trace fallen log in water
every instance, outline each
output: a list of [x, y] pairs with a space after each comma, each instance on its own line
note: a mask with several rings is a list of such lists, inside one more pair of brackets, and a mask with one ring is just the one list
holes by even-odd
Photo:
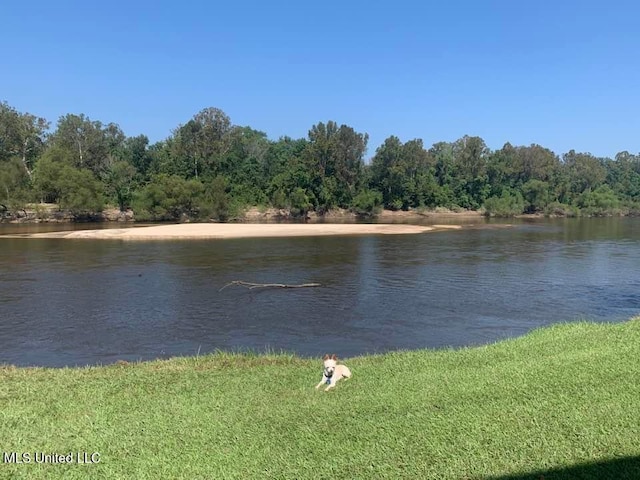
[[239, 280], [235, 280], [223, 286], [219, 291], [221, 291], [229, 286], [235, 285], [244, 287], [249, 289], [262, 288], [297, 288], [318, 287], [322, 285], [319, 283], [291, 284], [269, 283], [256, 283], [243, 281]]

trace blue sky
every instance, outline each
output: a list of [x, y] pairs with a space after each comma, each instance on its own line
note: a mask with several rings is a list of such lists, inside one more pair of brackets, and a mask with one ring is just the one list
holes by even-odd
[[219, 107], [228, 114], [234, 124], [252, 126], [276, 140], [279, 136], [305, 137], [312, 124], [333, 119], [370, 135], [368, 157], [391, 134], [406, 140], [422, 137], [427, 147], [438, 141], [453, 141], [466, 134], [481, 136], [493, 150], [508, 141], [515, 145], [541, 144], [560, 154], [572, 149], [610, 157], [621, 151], [640, 152], [640, 3], [629, 1], [421, 1], [255, 1], [233, 2], [195, 1], [6, 1], [0, 12], [0, 98], [22, 112], [36, 113], [54, 122], [65, 113], [84, 113], [94, 120], [118, 123], [127, 135], [147, 134], [153, 142], [166, 138], [173, 129], [207, 106]]

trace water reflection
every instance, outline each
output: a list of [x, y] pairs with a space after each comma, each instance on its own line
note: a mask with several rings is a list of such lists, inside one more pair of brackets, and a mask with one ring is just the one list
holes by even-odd
[[[0, 239], [0, 361], [22, 365], [65, 365], [107, 363], [122, 359], [133, 360], [202, 353], [216, 349], [282, 349], [310, 356], [333, 350], [344, 356], [395, 349], [473, 345], [521, 334], [540, 325], [583, 318], [615, 322], [640, 313], [640, 278], [635, 270], [640, 263], [640, 219], [571, 219], [519, 223], [511, 229], [473, 229], [405, 236], [330, 237], [173, 242], [72, 241], [61, 239]], [[248, 291], [239, 287], [219, 288], [236, 279], [257, 282], [297, 283], [318, 282], [324, 286], [312, 289]]]

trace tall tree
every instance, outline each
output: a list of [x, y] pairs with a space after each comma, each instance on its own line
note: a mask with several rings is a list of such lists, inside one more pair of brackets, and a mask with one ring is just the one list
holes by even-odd
[[607, 172], [607, 177], [606, 182], [618, 195], [627, 200], [640, 202], [640, 155], [633, 155], [626, 151], [616, 154], [615, 160], [608, 160], [603, 163]]
[[191, 174], [196, 178], [204, 172], [214, 174], [218, 173], [220, 157], [228, 151], [232, 126], [230, 119], [223, 111], [217, 108], [210, 107], [202, 110], [184, 125], [179, 126], [174, 132], [173, 136], [174, 142], [174, 153], [178, 159], [184, 159], [192, 165]]
[[27, 187], [29, 179], [22, 165], [16, 157], [10, 160], [0, 162], [0, 215], [6, 211], [13, 210], [17, 207], [25, 203], [28, 192]]
[[556, 154], [548, 149], [536, 144], [533, 144], [527, 147], [518, 147], [516, 150], [516, 156], [518, 163], [515, 170], [519, 173], [517, 180], [522, 185], [532, 180], [537, 180], [547, 182], [551, 179], [556, 171], [560, 166], [560, 161]]
[[50, 124], [43, 118], [27, 113], [20, 113], [5, 102], [0, 102], [0, 161], [7, 160], [13, 157], [19, 158], [26, 174], [31, 178], [34, 165], [36, 160], [43, 150], [47, 131]]
[[377, 150], [372, 160], [371, 169], [371, 187], [382, 193], [383, 202], [386, 207], [393, 209], [406, 209], [423, 205], [433, 206], [439, 194], [439, 187], [434, 176], [435, 168], [435, 159], [424, 147], [421, 139], [411, 140], [403, 144], [396, 136], [390, 136]]
[[71, 155], [73, 166], [77, 168], [86, 168], [90, 170], [97, 176], [103, 173], [109, 165], [109, 156], [116, 154], [124, 142], [125, 136], [118, 125], [111, 123], [105, 126], [99, 121], [93, 121], [84, 115], [67, 114], [59, 119], [56, 130], [51, 137], [52, 146], [68, 151]]
[[228, 179], [231, 186], [231, 194], [243, 203], [260, 204], [266, 203], [266, 180], [264, 176], [265, 169], [264, 167], [266, 156], [270, 143], [265, 133], [253, 129], [249, 127], [240, 127], [236, 126], [231, 129], [229, 143], [229, 150], [221, 159], [219, 171]]
[[308, 134], [308, 142], [303, 153], [303, 159], [310, 172], [312, 180], [312, 193], [317, 201], [317, 205], [320, 210], [326, 210], [335, 205], [347, 208], [356, 192], [363, 168], [364, 162], [363, 158], [368, 142], [368, 134], [356, 132], [353, 128], [346, 125], [339, 126], [333, 120], [326, 123], [320, 122], [312, 127]]
[[294, 140], [288, 137], [284, 137], [271, 144], [265, 156], [265, 161], [264, 165], [267, 197], [275, 208], [287, 208], [291, 203], [291, 198], [296, 188], [301, 188], [307, 192], [312, 192], [312, 173], [302, 158], [308, 142], [304, 139]]
[[116, 201], [120, 211], [125, 211], [130, 205], [132, 199], [135, 182], [136, 171], [135, 167], [128, 162], [123, 160], [112, 161], [103, 177], [103, 179], [107, 193]]
[[377, 150], [371, 162], [371, 187], [376, 190], [382, 192], [383, 202], [384, 206], [388, 208], [400, 209], [405, 202], [403, 158], [402, 143], [398, 137], [394, 136], [389, 136]]
[[594, 190], [603, 184], [606, 178], [606, 170], [601, 159], [595, 157], [589, 153], [577, 153], [573, 149], [563, 155], [563, 160], [564, 168], [567, 174], [569, 183], [569, 191], [573, 200], [580, 194], [588, 190]]
[[135, 137], [127, 137], [124, 141], [120, 150], [119, 158], [133, 166], [138, 174], [144, 179], [148, 179], [150, 175], [150, 168], [153, 158], [151, 153], [149, 150], [149, 138], [145, 135], [139, 135]]
[[487, 165], [490, 152], [483, 139], [479, 137], [471, 137], [466, 135], [453, 143], [453, 152], [455, 171], [455, 181], [452, 187], [460, 206], [471, 209], [476, 209], [480, 207], [488, 196], [490, 189], [487, 173]]

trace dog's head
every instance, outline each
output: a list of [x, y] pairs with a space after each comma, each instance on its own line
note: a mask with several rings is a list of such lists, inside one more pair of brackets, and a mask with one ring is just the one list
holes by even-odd
[[337, 356], [334, 354], [330, 356], [327, 354], [323, 357], [324, 365], [324, 375], [329, 378], [332, 376], [335, 370], [337, 363]]

